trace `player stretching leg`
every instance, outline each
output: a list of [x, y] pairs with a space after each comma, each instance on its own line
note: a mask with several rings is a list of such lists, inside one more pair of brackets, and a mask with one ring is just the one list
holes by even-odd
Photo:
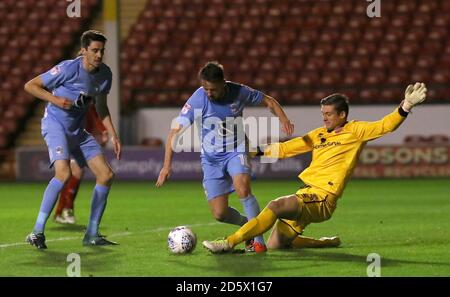
[[[195, 121], [200, 120], [202, 129], [202, 145], [201, 162], [204, 175], [203, 183], [210, 210], [215, 219], [222, 222], [241, 226], [249, 220], [257, 216], [260, 211], [259, 205], [250, 188], [251, 170], [246, 149], [246, 142], [245, 137], [236, 137], [240, 135], [245, 135], [242, 122], [242, 114], [245, 106], [258, 105], [264, 105], [275, 115], [280, 119], [282, 129], [288, 136], [293, 133], [294, 127], [277, 101], [273, 98], [246, 86], [225, 80], [223, 66], [216, 62], [209, 62], [199, 72], [201, 87], [194, 92], [183, 107], [177, 120], [178, 126], [170, 131], [166, 143], [164, 164], [156, 183], [158, 187], [162, 186], [170, 175], [174, 144], [177, 135]], [[229, 206], [228, 197], [234, 190], [237, 194], [246, 214], [246, 218], [235, 209]], [[255, 236], [253, 246], [255, 252], [265, 252], [267, 248], [264, 241], [263, 236]], [[194, 118], [198, 114], [199, 118]]]
[[107, 240], [99, 234], [98, 230], [114, 175], [102, 152], [101, 148], [92, 135], [86, 132], [84, 128], [84, 119], [89, 103], [95, 99], [96, 109], [110, 135], [116, 157], [120, 160], [121, 146], [111, 119], [106, 101], [107, 95], [111, 87], [112, 74], [108, 66], [102, 63], [106, 41], [106, 37], [100, 31], [85, 31], [81, 38], [81, 56], [73, 60], [65, 60], [47, 72], [36, 77], [25, 84], [25, 90], [32, 95], [48, 102], [42, 122], [42, 134], [49, 150], [50, 166], [55, 168], [55, 175], [49, 183], [45, 191], [37, 219], [32, 232], [27, 236], [26, 241], [40, 249], [46, 248], [44, 231], [46, 222], [65, 183], [71, 177], [70, 156], [74, 158], [80, 167], [88, 166], [96, 177], [96, 184], [93, 191], [90, 220], [83, 241], [83, 245], [106, 245], [115, 243]]
[[346, 184], [350, 178], [360, 153], [367, 142], [378, 138], [397, 129], [404, 121], [413, 107], [424, 101], [426, 97], [426, 87], [422, 82], [407, 86], [404, 99], [399, 107], [377, 122], [347, 121], [349, 107], [347, 97], [340, 94], [333, 94], [321, 100], [321, 110], [324, 123], [324, 127], [318, 128], [301, 137], [295, 138], [286, 142], [269, 145], [264, 151], [264, 156], [275, 158], [289, 158], [312, 150], [312, 160], [310, 166], [302, 172], [299, 177], [306, 185], [294, 194], [288, 195], [271, 201], [260, 214], [224, 240], [208, 241], [203, 242], [204, 247], [214, 253], [228, 252], [241, 242], [253, 237], [264, 233], [274, 226], [268, 242], [268, 247], [272, 249], [291, 248], [299, 247], [299, 243], [305, 244], [304, 238], [299, 240], [300, 235], [308, 224], [329, 220], [336, 207], [337, 200], [342, 194]]

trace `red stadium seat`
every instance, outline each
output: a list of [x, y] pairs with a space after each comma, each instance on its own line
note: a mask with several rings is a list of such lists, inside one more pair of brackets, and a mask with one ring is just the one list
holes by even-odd
[[312, 57], [308, 59], [305, 66], [306, 69], [312, 71], [316, 71], [322, 69], [324, 66], [325, 68], [325, 61], [326, 61], [324, 57]]
[[312, 56], [321, 57], [328, 57], [332, 52], [334, 48], [334, 46], [330, 43], [324, 43], [320, 42], [318, 43], [317, 43], [315, 48], [312, 53], [314, 55]]
[[252, 85], [252, 83], [255, 87], [262, 88], [268, 85], [273, 85], [275, 78], [275, 74], [272, 72], [268, 72], [260, 71], [262, 72], [255, 73], [255, 77], [253, 81], [252, 81], [251, 77], [247, 82], [247, 84]]
[[321, 84], [325, 86], [332, 86], [336, 85], [340, 82], [342, 74], [341, 73], [339, 70], [330, 70], [328, 71], [324, 71], [321, 78]]
[[287, 97], [286, 98], [286, 102], [290, 104], [303, 104], [306, 102], [310, 102], [312, 97], [312, 93], [309, 91], [294, 91], [296, 92], [289, 93]]
[[336, 28], [342, 28], [347, 22], [346, 16], [333, 13], [333, 16], [328, 18], [327, 23], [326, 21], [325, 29], [331, 30], [335, 30], [336, 32]]
[[317, 84], [317, 83], [319, 79], [319, 73], [318, 75], [317, 71], [301, 71], [298, 76], [296, 84], [297, 84], [300, 86], [309, 86]]
[[295, 84], [296, 77], [295, 73], [289, 72], [282, 72], [278, 74], [275, 80], [275, 85], [278, 87], [290, 87]]
[[384, 81], [386, 77], [386, 72], [382, 70], [371, 70], [366, 74], [365, 83], [368, 85], [378, 85]]
[[347, 42], [354, 42], [359, 41], [362, 34], [360, 28], [356, 27], [357, 28], [347, 28], [342, 32], [341, 37], [340, 37], [342, 41]]
[[370, 59], [366, 56], [355, 56], [349, 59], [349, 68], [352, 69], [363, 70], [367, 69], [370, 63]]
[[[341, 85], [348, 86], [347, 91], [357, 93], [368, 85], [373, 87], [361, 99], [363, 103], [388, 102], [394, 93], [397, 84], [403, 84], [414, 78], [445, 85], [449, 81], [444, 67], [450, 68], [450, 45], [446, 45], [449, 30], [450, 14], [446, 13], [447, 1], [403, 0], [382, 2], [382, 18], [369, 18], [365, 15], [368, 3], [357, 1], [279, 1], [257, 0], [252, 4], [246, 0], [226, 2], [218, 0], [177, 0], [170, 2], [158, 0], [150, 1], [134, 28], [127, 41], [123, 42], [126, 53], [121, 55], [121, 59], [126, 66], [128, 58], [141, 59], [140, 70], [122, 67], [128, 73], [122, 76], [127, 79], [134, 72], [138, 76], [147, 75], [140, 88], [147, 84], [148, 77], [157, 73], [159, 77], [173, 72], [173, 63], [180, 66], [176, 73], [185, 79], [166, 79], [164, 86], [170, 89], [185, 89], [198, 87], [195, 75], [201, 65], [210, 60], [219, 60], [225, 67], [227, 78], [240, 82], [249, 82], [262, 90], [272, 90], [277, 86], [290, 89], [288, 94], [295, 96], [295, 100], [286, 99], [287, 102], [313, 101], [314, 96], [305, 96], [304, 89], [313, 90], [322, 84], [338, 90]], [[179, 101], [170, 91], [159, 103], [172, 100]], [[0, 27], [0, 39], [10, 32]], [[134, 39], [142, 39], [143, 35], [146, 40], [142, 43]], [[440, 96], [444, 91], [435, 91], [436, 96]], [[172, 65], [158, 61], [172, 61]], [[8, 69], [0, 64], [0, 74], [3, 68]], [[357, 103], [360, 96], [354, 96]]]
[[[430, 71], [427, 69], [420, 68], [416, 68], [413, 72], [410, 73], [409, 77], [409, 81], [414, 82], [418, 81], [419, 82], [430, 82]], [[436, 81], [431, 80], [431, 81], [436, 82]], [[434, 79], [434, 74], [433, 77]]]
[[390, 56], [397, 53], [398, 49], [399, 46], [398, 46], [397, 42], [389, 42], [388, 41], [380, 43], [377, 53], [377, 54], [382, 55], [388, 55]]
[[375, 89], [365, 89], [360, 91], [358, 96], [358, 100], [360, 103], [371, 104], [375, 104], [379, 102], [380, 100], [380, 92]]
[[356, 85], [362, 82], [364, 76], [363, 75], [361, 71], [350, 70], [345, 73], [343, 80], [343, 84], [346, 85]]
[[392, 67], [389, 71], [387, 78], [388, 83], [400, 85], [404, 85], [409, 83], [409, 77], [408, 72], [404, 70], [400, 70], [393, 68]]
[[330, 57], [330, 58], [326, 64], [326, 69], [339, 70], [343, 70], [348, 64], [348, 60], [346, 57], [340, 56], [336, 56], [334, 57]]
[[380, 70], [386, 69], [390, 67], [392, 67], [392, 60], [390, 56], [380, 56], [378, 57], [372, 61], [372, 67], [375, 69], [382, 69]]
[[445, 84], [449, 85], [450, 79], [450, 71], [448, 67], [445, 67], [441, 68], [436, 68], [435, 71], [433, 71], [431, 78], [431, 82], [439, 84]]
[[352, 11], [352, 5], [351, 1], [340, 1], [334, 3], [333, 9], [332, 11], [333, 15], [346, 15]]
[[362, 42], [363, 43], [359, 43], [356, 47], [356, 54], [360, 56], [370, 56], [374, 54], [377, 48], [375, 44]]
[[335, 48], [333, 51], [333, 55], [340, 56], [348, 56], [354, 53], [355, 45], [356, 44], [352, 42], [348, 42], [340, 41], [341, 42], [337, 43]]

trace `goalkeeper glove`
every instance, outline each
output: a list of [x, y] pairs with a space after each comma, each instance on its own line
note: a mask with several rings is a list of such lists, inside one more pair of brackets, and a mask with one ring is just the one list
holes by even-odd
[[427, 91], [426, 87], [424, 83], [415, 83], [414, 85], [410, 84], [406, 89], [405, 91], [405, 95], [403, 107], [405, 111], [409, 111], [411, 109], [415, 106], [423, 102], [426, 98], [426, 91]]

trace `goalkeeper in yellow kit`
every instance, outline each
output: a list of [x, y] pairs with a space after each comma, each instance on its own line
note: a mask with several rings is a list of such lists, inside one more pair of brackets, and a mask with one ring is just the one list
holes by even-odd
[[238, 244], [265, 232], [274, 226], [266, 247], [271, 249], [306, 247], [332, 246], [334, 242], [327, 242], [327, 239], [317, 240], [301, 236], [303, 230], [309, 223], [316, 223], [328, 220], [336, 208], [336, 204], [352, 174], [360, 153], [367, 142], [380, 137], [397, 129], [406, 118], [411, 109], [425, 100], [427, 90], [423, 82], [408, 86], [405, 92], [405, 97], [400, 106], [380, 120], [373, 122], [347, 121], [349, 105], [347, 97], [340, 94], [333, 94], [321, 100], [321, 110], [325, 126], [314, 130], [301, 137], [295, 138], [286, 142], [272, 144], [266, 147], [260, 154], [270, 158], [289, 158], [312, 150], [312, 160], [310, 166], [303, 171], [298, 177], [306, 184], [294, 194], [281, 197], [271, 201], [257, 217], [249, 221], [233, 234], [224, 239], [203, 242], [203, 246], [213, 253], [222, 253], [231, 251]]

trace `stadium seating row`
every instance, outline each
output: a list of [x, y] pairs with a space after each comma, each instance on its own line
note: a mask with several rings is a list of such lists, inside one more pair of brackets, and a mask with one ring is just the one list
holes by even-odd
[[148, 3], [122, 45], [121, 59], [123, 106], [179, 105], [197, 86], [196, 73], [199, 67], [209, 60], [218, 60], [224, 65], [228, 79], [247, 84], [273, 94], [280, 94], [280, 101], [286, 104], [316, 103], [321, 94], [334, 91], [347, 91], [356, 103], [384, 103], [397, 102], [400, 91], [407, 82], [419, 80], [424, 81], [430, 86], [431, 101], [443, 100], [448, 97], [450, 73], [450, 41], [449, 37], [450, 11], [449, 1], [397, 0], [382, 3], [382, 18], [370, 18], [366, 16], [367, 3], [363, 1], [293, 1], [246, 0], [232, 1], [180, 0], [168, 2], [152, 0]]
[[92, 7], [98, 5], [99, 0], [86, 0], [81, 7], [81, 18], [68, 18], [66, 12], [68, 2], [56, 0], [37, 1], [31, 0], [1, 0], [0, 5], [0, 61], [0, 90], [0, 116], [3, 120], [0, 124], [0, 149], [5, 148], [10, 142], [12, 137], [22, 125], [22, 121], [32, 106], [34, 99], [23, 91], [23, 86], [26, 81], [43, 72], [63, 58], [70, 45], [79, 38], [78, 34], [82, 26], [82, 22], [89, 18], [92, 12]]

